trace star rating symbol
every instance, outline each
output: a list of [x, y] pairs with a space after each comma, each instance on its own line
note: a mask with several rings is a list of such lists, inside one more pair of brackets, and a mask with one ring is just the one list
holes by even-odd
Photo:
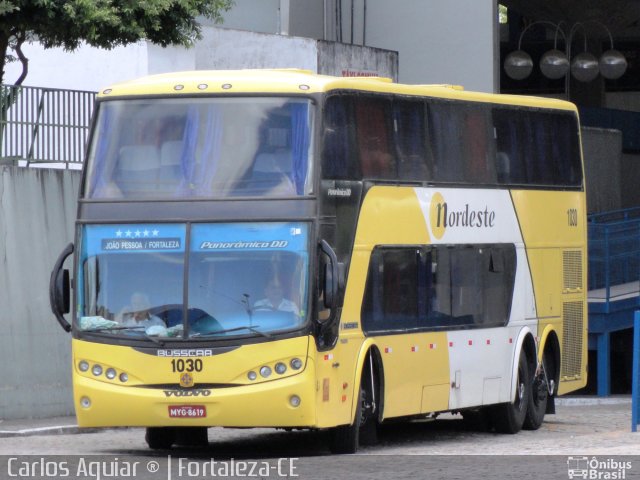
[[144, 237], [147, 238], [151, 236], [158, 237], [160, 233], [158, 229], [149, 230], [148, 228], [141, 229], [137, 228], [134, 232], [131, 228], [124, 231], [120, 228], [114, 233], [117, 238], [127, 237], [125, 238], [140, 238]]

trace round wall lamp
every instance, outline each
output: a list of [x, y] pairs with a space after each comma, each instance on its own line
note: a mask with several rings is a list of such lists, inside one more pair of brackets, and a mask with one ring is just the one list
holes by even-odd
[[[555, 29], [554, 47], [542, 55], [539, 65], [542, 73], [548, 79], [559, 79], [564, 77], [570, 72], [575, 79], [582, 82], [589, 82], [595, 79], [599, 74], [606, 79], [614, 80], [620, 78], [625, 72], [627, 68], [627, 62], [623, 54], [614, 49], [612, 34], [607, 27], [599, 22], [591, 21], [605, 29], [609, 37], [611, 47], [601, 55], [599, 60], [592, 54], [587, 51], [587, 37], [583, 22], [574, 24], [567, 36], [559, 24], [545, 21], [538, 21], [530, 24], [520, 34], [517, 50], [507, 55], [503, 65], [506, 75], [515, 80], [522, 80], [528, 77], [533, 69], [533, 61], [530, 55], [522, 49], [522, 40], [525, 33], [535, 25], [544, 24]], [[579, 28], [582, 28], [584, 39], [584, 51], [575, 56], [571, 61], [571, 47], [574, 36]], [[563, 37], [565, 45], [565, 51], [560, 50], [557, 45], [559, 34]]]

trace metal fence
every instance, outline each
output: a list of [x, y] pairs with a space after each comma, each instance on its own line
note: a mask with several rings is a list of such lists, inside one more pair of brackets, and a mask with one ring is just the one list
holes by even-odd
[[589, 215], [588, 226], [589, 290], [606, 288], [606, 298], [609, 302], [611, 287], [640, 281], [640, 207]]
[[4, 163], [23, 164], [63, 164], [67, 167], [72, 164], [80, 165], [83, 161], [86, 148], [87, 138], [96, 92], [32, 87], [0, 85], [0, 161]]

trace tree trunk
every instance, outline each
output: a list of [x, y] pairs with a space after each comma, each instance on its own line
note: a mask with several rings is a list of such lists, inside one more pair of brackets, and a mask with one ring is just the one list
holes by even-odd
[[4, 69], [6, 62], [6, 56], [8, 52], [9, 44], [9, 38], [8, 34], [4, 31], [0, 30], [0, 85], [4, 83], [4, 73], [5, 75]]
[[21, 34], [17, 36], [16, 44], [14, 49], [22, 65], [22, 71], [20, 75], [13, 85], [18, 86], [22, 84], [28, 73], [28, 58], [24, 54], [22, 50], [22, 46], [25, 40], [26, 36], [25, 34]]

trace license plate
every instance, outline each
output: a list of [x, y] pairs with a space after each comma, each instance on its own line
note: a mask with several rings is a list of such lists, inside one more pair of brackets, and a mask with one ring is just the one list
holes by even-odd
[[172, 406], [168, 406], [169, 418], [201, 418], [206, 417], [206, 407], [203, 405], [176, 405]]

